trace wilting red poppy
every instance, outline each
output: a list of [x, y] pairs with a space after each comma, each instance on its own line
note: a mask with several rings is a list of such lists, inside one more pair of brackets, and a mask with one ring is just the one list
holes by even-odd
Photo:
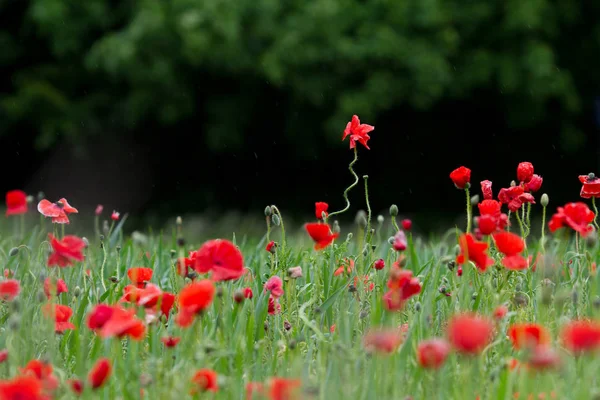
[[349, 274], [354, 270], [355, 263], [353, 259], [351, 258], [344, 258], [341, 262], [341, 266], [336, 269], [333, 274], [333, 276], [338, 276], [344, 274], [344, 273]]
[[203, 311], [211, 305], [215, 292], [215, 287], [213, 282], [209, 280], [201, 280], [190, 284], [183, 288], [179, 294], [178, 300], [179, 308], [179, 312], [176, 318], [177, 324], [182, 327], [186, 327], [192, 324], [195, 315]]
[[56, 389], [59, 385], [59, 381], [53, 373], [53, 366], [49, 363], [36, 359], [30, 360], [24, 368], [20, 369], [22, 375], [26, 375], [33, 376], [38, 379], [41, 383], [44, 391], [52, 391]]
[[451, 171], [450, 178], [458, 189], [464, 189], [470, 183], [471, 173], [470, 169], [463, 166]]
[[318, 251], [323, 249], [330, 245], [335, 239], [339, 237], [339, 233], [332, 233], [332, 232], [328, 224], [316, 223], [308, 223], [304, 225], [307, 232], [311, 238], [315, 243], [314, 249]]
[[419, 293], [420, 293], [422, 287], [417, 277], [413, 277], [413, 272], [409, 270], [393, 269], [390, 272], [390, 277], [387, 283], [388, 291], [383, 295], [384, 305], [389, 311], [397, 311], [402, 309], [406, 301], [411, 297]]
[[71, 379], [66, 382], [74, 393], [79, 396], [83, 393], [84, 388], [84, 384], [82, 380], [78, 379]]
[[470, 234], [464, 234], [459, 237], [459, 246], [461, 251], [456, 260], [456, 264], [463, 264], [471, 260], [481, 272], [485, 272], [488, 266], [494, 265], [494, 260], [486, 254], [488, 246], [486, 242], [479, 242]]
[[385, 262], [384, 260], [380, 258], [374, 262], [373, 267], [377, 270], [381, 270], [385, 268]]
[[493, 325], [488, 319], [474, 315], [463, 314], [453, 317], [448, 324], [447, 331], [449, 341], [456, 350], [462, 353], [469, 354], [478, 354], [486, 347], [492, 337]]
[[222, 239], [217, 239], [205, 242], [198, 251], [196, 255], [196, 262], [193, 267], [197, 272], [202, 273], [212, 272], [212, 280], [216, 281], [235, 280], [239, 278], [244, 274], [243, 259], [242, 253], [232, 242]]
[[258, 396], [262, 396], [264, 391], [264, 385], [260, 382], [248, 382], [245, 387], [246, 391], [246, 400], [253, 400], [255, 394]]
[[346, 137], [350, 136], [350, 149], [354, 149], [356, 145], [356, 142], [358, 142], [364, 146], [365, 148], [370, 149], [367, 143], [370, 138], [371, 137], [367, 134], [375, 129], [373, 126], [366, 124], [361, 124], [358, 116], [354, 114], [350, 122], [348, 122], [344, 132], [342, 140], [346, 140]]
[[198, 390], [203, 391], [208, 391], [217, 392], [219, 388], [217, 381], [217, 374], [214, 370], [208, 369], [201, 369], [196, 372], [192, 378], [192, 383], [196, 386]]
[[556, 212], [552, 217], [548, 225], [551, 232], [554, 232], [563, 227], [569, 227], [578, 232], [584, 237], [594, 229], [590, 224], [594, 220], [595, 214], [588, 207], [585, 203], [578, 202], [567, 203], [564, 207], [558, 207]]
[[75, 236], [70, 235], [66, 236], [61, 240], [56, 239], [52, 234], [48, 234], [50, 242], [53, 251], [49, 256], [47, 264], [50, 266], [58, 265], [60, 267], [72, 266], [74, 261], [84, 261], [84, 256], [82, 252], [85, 247], [85, 242], [81, 239]]
[[508, 307], [504, 305], [500, 305], [495, 309], [493, 314], [494, 318], [498, 319], [499, 320], [504, 318], [508, 312]]
[[34, 376], [27, 375], [25, 376], [18, 376], [10, 380], [0, 380], [0, 398], [4, 400], [17, 400], [21, 399], [32, 400], [44, 400], [48, 398], [42, 393], [42, 382]]
[[523, 257], [520, 253], [524, 250], [525, 244], [523, 240], [520, 236], [510, 232], [503, 231], [493, 234], [494, 240], [499, 251], [505, 255], [502, 262], [505, 267], [511, 270], [520, 270], [528, 268], [528, 260]]
[[49, 303], [44, 305], [43, 310], [44, 314], [48, 317], [55, 319], [55, 331], [59, 333], [76, 328], [74, 324], [69, 321], [73, 313], [72, 309], [68, 306], [59, 304], [52, 305]]
[[46, 217], [51, 217], [53, 223], [65, 224], [69, 224], [69, 219], [67, 215], [71, 213], [78, 213], [77, 209], [69, 205], [69, 204], [65, 198], [61, 198], [57, 203], [53, 203], [45, 199], [41, 200], [38, 204], [38, 211]]
[[6, 216], [14, 215], [23, 214], [27, 212], [27, 198], [26, 193], [20, 190], [11, 190], [6, 193], [6, 205], [7, 209], [6, 212]]
[[553, 369], [560, 365], [560, 358], [558, 354], [552, 349], [546, 346], [536, 346], [529, 356], [527, 361], [527, 365], [533, 369], [542, 370]]
[[594, 173], [591, 173], [587, 175], [580, 175], [579, 179], [583, 186], [582, 186], [580, 194], [581, 197], [586, 199], [594, 197], [600, 197], [600, 178], [596, 177]]
[[363, 346], [370, 351], [375, 351], [388, 354], [394, 352], [402, 342], [402, 337], [398, 329], [384, 329], [382, 330], [374, 330], [366, 334], [363, 340]]
[[114, 210], [113, 211], [111, 215], [111, 219], [114, 221], [118, 221], [120, 217], [120, 213]]
[[102, 328], [107, 321], [111, 318], [115, 307], [109, 305], [103, 304], [97, 304], [88, 315], [87, 323], [88, 329], [94, 330]]
[[328, 215], [328, 207], [329, 207], [328, 203], [322, 202], [316, 202], [315, 205], [315, 214], [318, 220], [322, 219], [323, 213], [324, 213], [326, 218]]
[[405, 231], [400, 230], [394, 235], [393, 240], [392, 247], [397, 251], [402, 251], [406, 250], [408, 244], [406, 236], [404, 232]]
[[103, 386], [110, 376], [112, 372], [112, 366], [110, 360], [106, 358], [100, 358], [96, 363], [91, 370], [88, 375], [88, 381], [93, 389], [97, 389]]
[[534, 172], [534, 168], [531, 162], [520, 162], [517, 168], [517, 179], [521, 182], [527, 183], [528, 182], [532, 179]]
[[532, 323], [520, 323], [516, 324], [512, 324], [508, 330], [508, 335], [515, 349], [528, 348], [533, 348], [542, 345], [547, 345], [550, 341], [550, 336], [547, 330], [543, 326]]
[[283, 286], [283, 282], [280, 277], [276, 276], [272, 276], [265, 284], [264, 287], [265, 291], [270, 291], [272, 296], [276, 298], [277, 298], [281, 297], [284, 293]]
[[180, 342], [181, 338], [179, 337], [168, 336], [166, 337], [162, 337], [161, 340], [165, 346], [165, 347], [169, 348], [173, 348], [174, 347]]
[[128, 336], [135, 340], [139, 340], [143, 339], [145, 332], [145, 327], [142, 321], [135, 316], [135, 310], [127, 310], [115, 305], [110, 318], [102, 324], [102, 327], [97, 330], [98, 335], [102, 338], [116, 337], [120, 338]]
[[530, 203], [535, 204], [535, 199], [530, 193], [526, 193], [523, 186], [517, 185], [519, 186], [512, 186], [508, 188], [504, 188], [499, 191], [498, 197], [499, 201], [503, 204], [507, 204], [510, 211], [515, 212], [521, 208], [524, 203]]
[[153, 275], [153, 271], [151, 268], [139, 267], [135, 267], [128, 269], [127, 274], [131, 282], [135, 284], [139, 288], [144, 288], [149, 280], [150, 281]]
[[268, 395], [270, 400], [297, 400], [297, 390], [301, 385], [301, 381], [297, 379], [291, 379], [274, 377], [270, 379], [269, 391]]
[[525, 191], [530, 192], [537, 192], [541, 187], [543, 182], [543, 178], [540, 176], [536, 174], [534, 174], [531, 179], [530, 181], [525, 184]]
[[418, 345], [417, 352], [417, 359], [420, 365], [425, 368], [437, 369], [442, 366], [450, 352], [450, 345], [445, 339], [430, 339], [422, 342]]
[[480, 182], [483, 198], [485, 200], [493, 200], [492, 182], [488, 180], [485, 180]]
[[44, 292], [47, 298], [49, 299], [54, 295], [58, 296], [62, 293], [68, 293], [68, 288], [64, 280], [59, 279], [55, 282], [49, 277], [45, 279], [43, 287], [44, 287]]
[[271, 241], [266, 245], [265, 250], [270, 253], [275, 253], [276, 246], [276, 242], [272, 241]]
[[575, 353], [579, 353], [598, 349], [600, 346], [600, 323], [593, 321], [575, 321], [568, 324], [563, 328], [561, 336], [564, 346]]
[[268, 301], [268, 314], [270, 315], [274, 315], [279, 314], [281, 310], [281, 306], [278, 299], [270, 295]]
[[11, 301], [19, 295], [20, 291], [20, 284], [18, 280], [10, 279], [0, 282], [0, 299], [6, 301]]

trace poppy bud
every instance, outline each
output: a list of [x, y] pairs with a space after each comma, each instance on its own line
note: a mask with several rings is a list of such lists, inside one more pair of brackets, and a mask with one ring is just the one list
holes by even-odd
[[288, 273], [289, 277], [295, 279], [303, 276], [302, 269], [300, 266], [295, 266], [297, 267], [292, 267], [288, 269]]
[[393, 244], [395, 239], [394, 236], [392, 236], [388, 238], [388, 242], [389, 244]]
[[510, 183], [510, 187], [515, 187], [517, 185], [516, 182], [517, 181], [512, 180]]
[[82, 237], [82, 241], [83, 241], [86, 248], [89, 247], [89, 241], [86, 237]]
[[243, 291], [239, 290], [237, 290], [234, 294], [234, 300], [236, 303], [240, 303], [244, 301], [245, 297]]
[[270, 206], [266, 206], [268, 207], [265, 207], [264, 212], [265, 217], [268, 217], [272, 215], [271, 207]]
[[113, 283], [118, 283], [119, 281], [119, 280], [116, 276], [112, 276], [108, 279]]
[[470, 199], [471, 204], [472, 206], [476, 206], [479, 202], [480, 198], [478, 194], [474, 194]]
[[99, 237], [100, 241], [104, 241], [105, 237], [105, 236], [101, 234]]
[[348, 288], [349, 292], [352, 293], [356, 292], [357, 290], [355, 285], [354, 284], [350, 284]]
[[284, 328], [286, 331], [290, 331], [292, 328], [292, 326], [290, 322], [286, 320], [285, 322], [284, 320]]
[[361, 310], [361, 312], [359, 314], [359, 319], [364, 319], [368, 317], [369, 313], [369, 311], [367, 310]]
[[421, 310], [421, 303], [417, 301], [414, 306], [416, 312], [420, 312]]
[[377, 221], [379, 224], [383, 224], [385, 219], [384, 218], [382, 215], [378, 215], [377, 220]]
[[216, 297], [222, 297], [224, 292], [222, 287], [217, 287], [216, 291], [215, 293]]
[[119, 253], [121, 251], [122, 247], [119, 245], [116, 246], [116, 251]]
[[348, 233], [346, 241], [350, 241], [353, 237], [353, 233], [351, 232], [349, 233]]
[[339, 223], [336, 219], [333, 223], [332, 229], [333, 233], [337, 233], [339, 234], [341, 230], [340, 227]]
[[398, 209], [397, 205], [393, 204], [390, 207], [389, 212], [392, 217], [396, 217], [398, 214]]
[[184, 247], [185, 245], [185, 239], [183, 237], [179, 237], [178, 239], [177, 237], [177, 246], [180, 247]]
[[20, 327], [20, 317], [16, 316], [18, 315], [15, 315], [11, 316], [8, 322], [8, 326], [10, 330], [17, 331]]
[[18, 247], [14, 247], [10, 249], [9, 254], [10, 257], [16, 256], [19, 252], [19, 248]]
[[593, 306], [596, 308], [600, 308], [600, 297], [597, 296], [593, 301]]
[[77, 285], [74, 289], [73, 294], [75, 297], [79, 297], [81, 294], [81, 288], [78, 286]]
[[278, 215], [277, 214], [273, 214], [271, 217], [271, 219], [272, 223], [276, 226], [279, 226], [280, 224], [280, 219]]
[[327, 218], [328, 214], [326, 211], [322, 211], [321, 214], [321, 219], [324, 220]]
[[377, 270], [381, 270], [385, 268], [385, 262], [384, 260], [380, 258], [381, 259], [376, 260], [373, 266]]
[[479, 293], [475, 292], [473, 293], [472, 294], [472, 300], [476, 300], [478, 296], [478, 294]]
[[521, 307], [527, 306], [529, 301], [526, 295], [520, 292], [518, 293], [516, 293], [513, 300], [516, 306]]
[[45, 193], [41, 191], [39, 193], [38, 191], [37, 198], [38, 202], [44, 199], [45, 197]]
[[545, 193], [541, 195], [540, 202], [540, 203], [543, 207], [547, 207], [549, 203], [549, 196]]
[[355, 222], [359, 227], [364, 228], [367, 226], [367, 216], [365, 211], [363, 210], [359, 210], [356, 215], [355, 220]]
[[34, 201], [34, 196], [30, 195], [29, 194], [26, 198], [26, 202], [29, 204], [33, 203]]
[[294, 350], [297, 346], [297, 341], [295, 339], [291, 339], [293, 340], [290, 340], [289, 345], [288, 344], [289, 349]]
[[176, 219], [176, 224], [177, 226], [181, 226], [182, 224], [182, 218], [181, 216], [177, 216]]
[[449, 260], [447, 264], [447, 268], [451, 271], [456, 267], [456, 263], [455, 260]]

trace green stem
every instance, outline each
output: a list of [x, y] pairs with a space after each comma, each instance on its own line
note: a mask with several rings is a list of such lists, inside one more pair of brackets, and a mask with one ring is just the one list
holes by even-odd
[[368, 175], [363, 175], [365, 190], [365, 196], [368, 214], [367, 219], [367, 227], [366, 225], [367, 233], [367, 244], [369, 244], [370, 246], [371, 240], [371, 225], [372, 211], [370, 205], [368, 191]]
[[391, 219], [393, 227], [394, 227], [396, 233], [397, 232], [400, 230], [400, 229], [397, 223], [396, 218], [394, 215]]
[[509, 209], [507, 216], [507, 223], [506, 228], [507, 232], [510, 232], [510, 221], [512, 213]]
[[525, 233], [523, 223], [519, 215], [519, 211], [515, 212], [516, 217], [519, 224], [520, 229], [521, 233], [521, 237], [524, 238], [525, 238]]
[[547, 207], [543, 206], [542, 218], [541, 237], [541, 244], [542, 250], [544, 250], [545, 242], [545, 228], [546, 212], [546, 208]]
[[341, 214], [347, 211], [350, 207], [350, 202], [348, 196], [349, 191], [357, 185], [359, 181], [358, 175], [354, 172], [353, 167], [355, 163], [356, 163], [358, 159], [358, 154], [356, 146], [354, 149], [354, 158], [349, 165], [349, 170], [356, 180], [349, 186], [344, 190], [343, 196], [346, 201], [346, 207], [343, 209], [329, 214], [328, 219], [335, 215]]
[[597, 232], [600, 230], [600, 228], [597, 222], [598, 210], [597, 205], [596, 207], [595, 197], [592, 197], [592, 205], [595, 213], [593, 222], [596, 228]]
[[286, 238], [285, 237], [285, 230], [283, 218], [279, 209], [274, 205], [271, 206], [273, 211], [276, 212], [279, 217], [281, 226], [281, 236], [282, 246], [281, 248], [283, 256], [285, 257]]
[[103, 251], [103, 260], [102, 262], [100, 271], [101, 283], [105, 293], [107, 289], [104, 280], [104, 276], [105, 266], [107, 258], [106, 246], [105, 246], [104, 242], [101, 242], [101, 246]]
[[467, 224], [466, 233], [470, 233], [471, 231], [471, 202], [469, 189], [467, 186], [465, 189], [466, 197], [467, 217]]

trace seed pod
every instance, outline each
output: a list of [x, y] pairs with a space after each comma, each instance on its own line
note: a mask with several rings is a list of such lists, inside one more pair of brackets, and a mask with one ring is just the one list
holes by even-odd
[[271, 207], [270, 206], [266, 206], [264, 210], [264, 213], [265, 217], [268, 217], [272, 215]]
[[271, 219], [272, 223], [276, 226], [279, 226], [280, 224], [280, 218], [277, 214], [273, 214], [271, 217]]
[[397, 205], [393, 204], [390, 207], [389, 212], [392, 217], [396, 217], [398, 214], [398, 209]]
[[379, 224], [383, 224], [385, 219], [384, 219], [383, 215], [378, 215], [377, 220]]

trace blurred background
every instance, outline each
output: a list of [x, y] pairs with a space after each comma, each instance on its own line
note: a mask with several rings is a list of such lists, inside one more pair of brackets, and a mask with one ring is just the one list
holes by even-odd
[[[91, 215], [97, 203], [137, 216], [133, 224], [159, 223], [181, 213], [216, 214], [231, 210], [261, 216], [266, 204], [275, 204], [300, 220], [313, 217], [314, 201], [327, 201], [333, 210], [344, 207], [342, 192], [352, 179], [346, 168], [352, 157], [348, 142], [341, 142], [342, 132], [353, 113], [376, 128], [370, 142], [371, 150], [359, 149], [358, 175], [368, 174], [372, 209], [380, 212], [396, 202], [402, 214], [414, 217], [425, 231], [462, 216], [464, 195], [454, 188], [447, 174], [460, 165], [471, 167], [476, 194], [481, 179], [492, 179], [495, 191], [510, 184], [519, 161], [531, 161], [544, 180], [541, 192], [549, 193], [552, 207], [580, 198], [577, 175], [599, 170], [600, 84], [600, 1], [514, 0], [467, 1], [463, 0], [169, 0], [85, 0], [0, 0], [0, 163], [4, 171], [1, 190], [20, 188], [32, 194], [43, 191], [50, 200], [66, 197], [72, 205]], [[365, 207], [362, 186], [350, 194], [354, 211]]]

